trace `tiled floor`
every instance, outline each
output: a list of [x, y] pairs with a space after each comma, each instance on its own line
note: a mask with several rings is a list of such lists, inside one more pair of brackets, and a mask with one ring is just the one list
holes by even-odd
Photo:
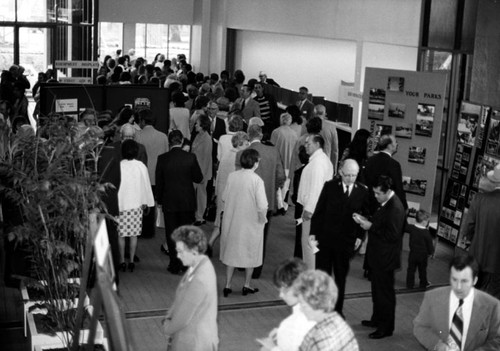
[[[236, 272], [233, 282], [235, 293], [226, 298], [219, 295], [219, 325], [220, 351], [259, 350], [255, 339], [264, 336], [289, 314], [290, 310], [279, 301], [277, 290], [272, 283], [272, 274], [278, 263], [292, 255], [295, 229], [290, 209], [286, 216], [273, 217], [268, 244], [268, 252], [262, 277], [253, 284], [260, 289], [260, 293], [244, 297], [236, 292], [243, 283], [243, 273]], [[159, 230], [153, 239], [140, 239], [138, 253], [141, 260], [133, 273], [120, 273], [120, 296], [136, 350], [166, 350], [165, 340], [161, 328], [161, 318], [171, 302], [180, 277], [171, 275], [166, 270], [169, 259], [158, 249], [164, 238], [163, 230]], [[360, 326], [360, 320], [368, 318], [371, 314], [371, 305], [370, 284], [363, 276], [362, 271], [363, 256], [357, 256], [353, 259], [347, 285], [347, 297], [345, 305], [346, 318], [353, 328], [363, 350], [418, 350], [419, 347], [412, 335], [412, 320], [416, 314], [423, 296], [423, 292], [409, 292], [404, 288], [405, 284], [407, 251], [407, 240], [405, 240], [403, 255], [403, 266], [396, 276], [396, 286], [398, 290], [397, 319], [396, 331], [393, 337], [375, 341], [368, 339], [369, 330]], [[16, 290], [0, 286], [0, 345], [10, 344], [6, 350], [27, 350], [28, 346], [21, 333], [21, 305], [20, 296]], [[438, 244], [436, 257], [429, 262], [429, 280], [435, 285], [447, 285], [448, 277], [447, 263], [453, 254], [453, 249], [443, 244]], [[222, 292], [224, 278], [224, 267], [216, 257], [212, 259], [217, 272], [218, 288]], [[203, 229], [209, 234], [212, 226], [204, 225]], [[214, 249], [214, 257], [218, 256], [218, 244]]]

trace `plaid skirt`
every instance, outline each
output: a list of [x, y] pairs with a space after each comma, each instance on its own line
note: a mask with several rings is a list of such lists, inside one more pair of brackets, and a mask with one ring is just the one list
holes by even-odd
[[143, 212], [142, 208], [137, 208], [135, 209], [127, 210], [119, 212], [118, 221], [118, 228], [119, 236], [122, 237], [139, 236], [142, 231], [142, 216]]

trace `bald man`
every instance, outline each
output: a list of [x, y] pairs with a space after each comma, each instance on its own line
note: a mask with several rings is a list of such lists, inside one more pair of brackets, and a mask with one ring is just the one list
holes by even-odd
[[368, 187], [356, 181], [359, 171], [359, 167], [356, 161], [352, 159], [346, 159], [340, 171], [341, 178], [331, 180], [325, 183], [316, 206], [311, 222], [310, 242], [317, 242], [319, 250], [316, 254], [316, 268], [324, 271], [330, 275], [333, 273], [339, 292], [339, 296], [335, 308], [338, 313], [342, 315], [346, 278], [349, 271], [350, 261], [354, 252], [360, 245], [364, 236], [364, 231], [353, 221], [353, 212], [366, 216], [369, 208]]

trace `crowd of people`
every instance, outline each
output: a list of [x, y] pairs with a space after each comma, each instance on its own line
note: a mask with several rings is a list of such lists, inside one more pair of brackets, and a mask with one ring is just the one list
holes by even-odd
[[[169, 134], [155, 129], [156, 120], [150, 108], [125, 106], [115, 113], [84, 110], [77, 121], [67, 119], [79, 136], [90, 132], [105, 142], [98, 167], [103, 179], [114, 183], [117, 191], [109, 190], [107, 201], [117, 203], [116, 216], [119, 222], [107, 221], [116, 272], [134, 271], [138, 235], [153, 236], [156, 229], [156, 212], [161, 213], [165, 230], [165, 242], [159, 249], [169, 257], [168, 271], [172, 274], [184, 274], [177, 290], [175, 300], [163, 322], [173, 350], [212, 350], [217, 348], [217, 291], [216, 276], [210, 260], [216, 240], [220, 240], [220, 259], [226, 267], [226, 279], [222, 294], [225, 299], [233, 292], [232, 279], [237, 267], [244, 270], [245, 277], [241, 292], [243, 296], [258, 293], [255, 282], [262, 274], [273, 216], [286, 213], [289, 204], [295, 206], [296, 234], [294, 257], [276, 269], [275, 280], [282, 299], [293, 308], [293, 313], [268, 338], [261, 340], [263, 350], [359, 350], [352, 328], [344, 320], [343, 303], [351, 258], [368, 236], [364, 267], [371, 282], [373, 313], [361, 325], [376, 329], [368, 336], [373, 339], [389, 337], [394, 333], [396, 300], [394, 274], [400, 266], [403, 232], [410, 232], [410, 253], [406, 286], [414, 288], [415, 270], [419, 270], [419, 286], [427, 289], [427, 258], [434, 250], [428, 229], [429, 212], [419, 211], [416, 225], [407, 225], [407, 204], [402, 185], [402, 167], [393, 157], [399, 147], [393, 135], [382, 135], [373, 154], [368, 152], [370, 133], [363, 129], [356, 131], [353, 140], [340, 156], [335, 124], [329, 120], [324, 105], [314, 105], [308, 98], [308, 88], [300, 87], [299, 100], [280, 114], [275, 99], [264, 91], [267, 84], [278, 85], [262, 71], [257, 79], [247, 79], [242, 71], [205, 74], [194, 72], [184, 56], [169, 60], [159, 53], [151, 64], [129, 55], [104, 59], [96, 84], [149, 84], [168, 88], [171, 95]], [[499, 273], [498, 216], [491, 215], [499, 201], [500, 168], [489, 173], [487, 178], [495, 190], [485, 195], [479, 194], [473, 202], [463, 230], [472, 243], [472, 251], [481, 264], [477, 268], [473, 259], [462, 263], [453, 261], [451, 267], [451, 289], [442, 295], [466, 299], [479, 275], [482, 287], [499, 299]], [[19, 67], [13, 66], [2, 78], [0, 107], [1, 151], [5, 152], [12, 135], [30, 130], [24, 94], [30, 86]], [[433, 338], [425, 338], [432, 321], [432, 301], [425, 300], [415, 324], [417, 339], [429, 349], [452, 350], [449, 328], [443, 326]], [[489, 345], [500, 345], [498, 300], [487, 297], [487, 306], [492, 307], [490, 324], [482, 340]], [[200, 228], [207, 220], [214, 221], [214, 229], [208, 238]], [[467, 307], [465, 329], [474, 330], [476, 322]], [[463, 337], [452, 342], [467, 345]], [[464, 282], [472, 286], [467, 291], [462, 288]]]

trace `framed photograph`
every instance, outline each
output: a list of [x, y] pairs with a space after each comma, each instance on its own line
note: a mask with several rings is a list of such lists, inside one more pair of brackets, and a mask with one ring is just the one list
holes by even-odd
[[467, 186], [466, 185], [462, 185], [460, 193], [460, 196], [465, 197], [467, 189]]
[[428, 137], [432, 137], [433, 123], [435, 111], [435, 105], [419, 103], [417, 110], [417, 116], [415, 130], [415, 135], [418, 135]]
[[426, 153], [426, 148], [424, 147], [410, 146], [409, 148], [409, 152], [408, 161], [414, 163], [423, 164], [425, 163]]
[[427, 184], [427, 180], [413, 179], [410, 177], [410, 182], [403, 180], [403, 189], [405, 192], [421, 196], [425, 196]]
[[458, 235], [458, 230], [454, 228], [451, 228], [450, 234], [449, 236], [449, 240], [455, 243], [457, 241]]
[[411, 139], [412, 137], [413, 128], [413, 124], [409, 123], [396, 123], [395, 130], [395, 135], [396, 137], [405, 138]]
[[387, 90], [389, 91], [398, 92], [402, 92], [404, 91], [404, 87], [405, 81], [404, 77], [389, 77], [388, 80]]
[[486, 153], [492, 156], [500, 157], [500, 111], [493, 111], [491, 118], [486, 141]]
[[376, 126], [375, 133], [375, 137], [378, 138], [379, 138], [384, 135], [391, 134], [392, 134], [392, 126], [390, 125], [377, 124]]
[[478, 130], [479, 114], [473, 113], [469, 113], [461, 112], [460, 117], [457, 129], [458, 135], [457, 140], [461, 143], [473, 146], [475, 142], [475, 140]]
[[406, 105], [401, 103], [390, 103], [389, 106], [388, 116], [390, 117], [397, 118], [405, 118]]
[[449, 237], [450, 231], [451, 228], [448, 225], [444, 224], [440, 224], [438, 230], [438, 235], [446, 239], [450, 238]]
[[408, 213], [409, 217], [413, 218], [417, 217], [416, 216], [417, 211], [420, 209], [420, 203], [417, 202], [407, 201], [408, 205]]
[[452, 200], [451, 198], [449, 204], [452, 208], [456, 208], [457, 204], [457, 200], [452, 198]]
[[384, 120], [385, 104], [385, 98], [386, 92], [382, 89], [376, 89], [372, 88], [369, 92], [368, 116], [369, 119], [380, 120]]

